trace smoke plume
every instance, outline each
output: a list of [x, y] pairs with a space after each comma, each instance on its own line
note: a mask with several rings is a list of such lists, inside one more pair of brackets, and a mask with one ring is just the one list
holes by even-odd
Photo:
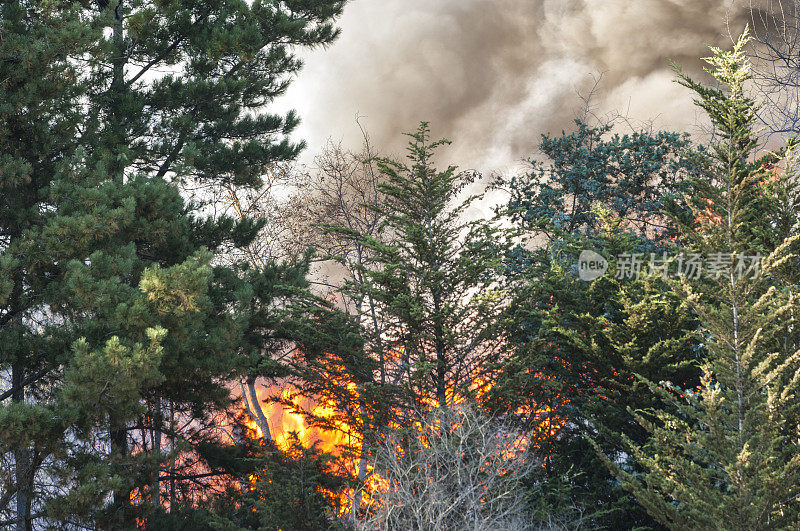
[[576, 92], [588, 93], [593, 84], [592, 76], [603, 75], [592, 102], [598, 114], [617, 111], [636, 121], [653, 120], [655, 127], [691, 131], [697, 119], [689, 92], [675, 83], [668, 62], [671, 58], [692, 74], [700, 73], [700, 57], [708, 54], [707, 45], [730, 46], [730, 34], [738, 35], [750, 19], [749, 4], [728, 0], [352, 0], [341, 21], [342, 36], [331, 48], [306, 55], [306, 67], [280, 104], [297, 109], [304, 121], [297, 135], [309, 142], [306, 158], [319, 152], [327, 139], [342, 140], [345, 145], [358, 146], [360, 133], [354, 121], [358, 113], [377, 147], [397, 151], [405, 142], [399, 133], [414, 129], [420, 120], [431, 120], [434, 134], [455, 141], [447, 157], [461, 166], [493, 171], [533, 155], [542, 132], [567, 130], [584, 104]]

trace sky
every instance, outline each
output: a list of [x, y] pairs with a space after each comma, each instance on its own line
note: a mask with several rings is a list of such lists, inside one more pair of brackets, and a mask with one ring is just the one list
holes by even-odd
[[582, 98], [600, 78], [592, 100], [592, 109], [600, 119], [614, 112], [629, 118], [621, 127], [640, 127], [651, 124], [658, 128], [695, 132], [700, 122], [688, 90], [675, 83], [669, 64], [670, 58], [695, 75], [701, 75], [699, 57], [708, 55], [707, 44], [730, 47], [732, 34], [738, 36], [749, 19], [748, 0], [350, 0], [340, 21], [342, 35], [332, 46], [303, 54], [306, 65], [286, 94], [277, 103], [276, 110], [296, 109], [303, 121], [294, 136], [309, 143], [300, 161], [309, 164], [329, 140], [357, 149], [361, 139], [356, 117], [369, 133], [374, 147], [385, 153], [400, 153], [406, 140], [401, 133], [415, 129], [420, 120], [430, 121], [433, 135], [454, 141], [447, 153], [448, 163], [485, 172], [504, 172], [535, 155], [541, 133], [568, 130], [583, 107]]

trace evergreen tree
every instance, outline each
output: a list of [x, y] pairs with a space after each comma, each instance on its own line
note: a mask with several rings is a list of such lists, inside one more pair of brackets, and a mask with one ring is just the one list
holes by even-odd
[[685, 190], [685, 175], [688, 167], [680, 152], [689, 144], [688, 135], [662, 131], [655, 132], [637, 131], [623, 135], [612, 133], [612, 123], [594, 126], [576, 118], [574, 131], [556, 136], [543, 135], [539, 148], [546, 161], [531, 160], [531, 171], [524, 175], [498, 179], [493, 185], [504, 190], [511, 196], [503, 212], [523, 230], [528, 239], [536, 237], [550, 241], [558, 240], [565, 234], [598, 235], [602, 221], [595, 206], [601, 205], [626, 223], [623, 227], [653, 242], [676, 235], [674, 228], [670, 227], [664, 214], [664, 206], [667, 199]]
[[301, 67], [292, 49], [329, 43], [338, 34], [329, 21], [341, 12], [343, 1], [296, 1], [284, 2], [107, 2], [57, 5], [46, 2], [6, 2], [2, 7], [0, 133], [2, 140], [2, 242], [0, 303], [2, 307], [2, 368], [10, 373], [0, 417], [0, 445], [17, 472], [4, 476], [3, 510], [18, 527], [30, 529], [38, 517], [44, 525], [127, 529], [145, 521], [163, 502], [175, 511], [202, 498], [203, 478], [219, 477], [201, 451], [214, 440], [212, 426], [230, 398], [226, 380], [240, 375], [250, 357], [242, 347], [242, 332], [257, 326], [235, 312], [249, 306], [270, 307], [274, 299], [251, 300], [277, 290], [255, 289], [253, 283], [291, 283], [294, 277], [277, 277], [269, 271], [246, 272], [211, 264], [213, 251], [247, 244], [258, 228], [257, 222], [205, 217], [197, 205], [184, 202], [175, 183], [186, 179], [226, 181], [241, 186], [257, 186], [266, 164], [293, 158], [301, 147], [285, 139], [298, 119], [266, 114], [261, 108], [286, 89], [289, 77]]
[[[0, 322], [0, 368], [6, 383], [0, 396], [4, 402], [0, 414], [0, 453], [2, 460], [3, 495], [0, 499], [0, 526], [31, 530], [35, 516], [43, 509], [37, 499], [37, 483], [42, 465], [59, 446], [59, 436], [64, 425], [48, 404], [30, 405], [47, 393], [52, 381], [52, 369], [65, 362], [65, 352], [77, 337], [63, 330], [56, 334], [59, 320], [44, 301], [48, 290], [54, 287], [56, 265], [51, 255], [40, 252], [36, 244], [37, 229], [53, 218], [53, 205], [47, 201], [48, 188], [61, 167], [75, 152], [75, 141], [82, 120], [74, 103], [85, 95], [86, 86], [79, 81], [75, 65], [68, 60], [70, 51], [79, 54], [87, 51], [99, 34], [83, 21], [78, 4], [55, 9], [13, 1], [0, 5], [0, 156]], [[61, 260], [72, 258], [71, 251], [60, 252]]]
[[435, 149], [449, 141], [430, 142], [428, 124], [423, 122], [415, 133], [409, 134], [408, 163], [380, 158], [378, 165], [385, 180], [377, 186], [386, 199], [383, 207], [384, 240], [343, 227], [329, 227], [334, 231], [358, 239], [374, 254], [370, 263], [361, 265], [363, 282], [349, 284], [345, 289], [353, 289], [375, 302], [376, 317], [384, 323], [378, 356], [383, 356], [384, 375], [381, 383], [396, 388], [403, 405], [424, 409], [433, 405], [444, 407], [474, 396], [487, 372], [489, 360], [497, 360], [503, 345], [495, 333], [503, 298], [491, 277], [503, 253], [499, 229], [483, 219], [466, 220], [465, 213], [481, 195], [461, 196], [473, 179], [451, 166], [439, 172], [432, 161]]
[[378, 157], [373, 162], [381, 173], [374, 189], [385, 199], [382, 205], [364, 203], [364, 209], [374, 209], [380, 226], [367, 225], [369, 232], [361, 232], [357, 226], [326, 225], [344, 250], [357, 248], [360, 259], [338, 257], [354, 272], [343, 288], [362, 337], [361, 343], [341, 341], [328, 355], [304, 359], [292, 368], [302, 394], [336, 407], [332, 414], [321, 415], [305, 412], [312, 425], [345, 433], [343, 455], [352, 459], [351, 474], [359, 480], [353, 495], [354, 514], [358, 512], [362, 488], [368, 476], [367, 464], [385, 426], [392, 424], [407, 425], [430, 407], [444, 407], [477, 396], [488, 381], [490, 361], [499, 358], [504, 345], [495, 332], [503, 297], [496, 287], [491, 274], [503, 253], [499, 230], [483, 219], [467, 220], [465, 214], [480, 196], [462, 196], [472, 180], [452, 167], [437, 172], [432, 160], [435, 149], [447, 141], [430, 142], [428, 124], [424, 123], [410, 136], [408, 163]]
[[707, 71], [719, 82], [719, 88], [702, 86], [681, 73], [680, 82], [696, 92], [698, 105], [708, 113], [716, 131], [710, 150], [697, 152], [695, 159], [704, 179], [697, 184], [700, 191], [692, 200], [693, 214], [681, 229], [690, 251], [717, 257], [713, 272], [700, 281], [685, 279], [674, 286], [677, 293], [687, 299], [700, 318], [708, 358], [703, 365], [700, 385], [684, 387], [673, 381], [658, 385], [655, 381], [642, 378], [663, 401], [660, 407], [634, 411], [636, 419], [651, 435], [642, 445], [628, 439], [629, 448], [642, 472], [630, 471], [609, 458], [607, 462], [623, 483], [659, 522], [674, 529], [742, 529], [795, 528], [800, 522], [800, 505], [797, 500], [800, 475], [798, 397], [800, 355], [796, 322], [796, 267], [791, 265], [797, 236], [781, 239], [796, 230], [797, 210], [788, 226], [777, 213], [791, 211], [797, 203], [793, 183], [796, 170], [791, 164], [776, 172], [776, 156], [756, 157], [758, 139], [754, 130], [757, 107], [743, 92], [751, 73], [743, 51], [749, 39], [746, 31], [729, 53], [713, 47]]
[[247, 466], [239, 471], [247, 474], [241, 478], [241, 482], [231, 484], [225, 492], [202, 505], [202, 511], [188, 512], [183, 515], [187, 519], [179, 522], [174, 519], [168, 523], [181, 525], [180, 529], [191, 528], [185, 522], [190, 519], [193, 525], [206, 525], [211, 522], [211, 528], [230, 529], [284, 529], [288, 531], [307, 531], [344, 529], [338, 518], [344, 498], [339, 496], [345, 484], [344, 478], [330, 473], [334, 456], [322, 452], [317, 443], [307, 447], [293, 436], [287, 440], [287, 447], [282, 450], [277, 448], [270, 442], [263, 441], [246, 449], [247, 458], [243, 460]]
[[[544, 136], [540, 147], [547, 161], [533, 161], [530, 173], [495, 183], [511, 196], [501, 210], [517, 230], [521, 241], [505, 261], [504, 281], [512, 299], [504, 320], [507, 339], [514, 348], [510, 357], [500, 363], [498, 381], [487, 397], [490, 409], [514, 416], [535, 435], [546, 456], [547, 473], [557, 484], [561, 476], [572, 476], [573, 496], [585, 503], [598, 524], [612, 527], [646, 525], [653, 523], [598, 462], [582, 432], [585, 426], [608, 425], [636, 440], [642, 440], [645, 432], [627, 416], [626, 407], [646, 407], [651, 404], [634, 377], [636, 372], [691, 383], [698, 375], [692, 363], [701, 353], [691, 335], [696, 326], [695, 318], [662, 280], [643, 278], [639, 281], [614, 278], [613, 258], [624, 253], [660, 254], [678, 233], [664, 211], [668, 203], [680, 212], [687, 206], [675, 197], [687, 188], [686, 180], [691, 168], [681, 151], [689, 144], [686, 136], [665, 132], [612, 135], [610, 126], [593, 127], [577, 120], [577, 130], [554, 137]], [[590, 283], [579, 279], [577, 266], [580, 253], [588, 248], [611, 260], [613, 270]], [[611, 436], [602, 440], [608, 453], [618, 452], [623, 446]]]

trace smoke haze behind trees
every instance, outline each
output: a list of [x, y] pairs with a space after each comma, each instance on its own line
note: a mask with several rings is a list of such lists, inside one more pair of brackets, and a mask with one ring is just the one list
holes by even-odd
[[455, 141], [447, 156], [462, 166], [488, 171], [506, 168], [535, 153], [540, 133], [568, 128], [583, 104], [575, 91], [589, 92], [593, 84], [592, 75], [604, 74], [594, 101], [600, 114], [615, 110], [641, 123], [654, 118], [654, 127], [696, 132], [697, 115], [686, 90], [675, 83], [667, 61], [672, 58], [694, 76], [700, 71], [699, 57], [708, 55], [707, 45], [731, 46], [729, 34], [738, 35], [749, 20], [749, 0], [354, 0], [345, 8], [340, 39], [329, 49], [306, 54], [306, 67], [280, 104], [298, 109], [304, 122], [295, 134], [309, 142], [302, 161], [309, 162], [331, 138], [357, 150], [361, 139], [353, 117], [360, 113], [377, 149], [399, 152], [406, 141], [399, 133], [411, 129], [421, 120], [431, 120], [435, 136], [445, 136]]

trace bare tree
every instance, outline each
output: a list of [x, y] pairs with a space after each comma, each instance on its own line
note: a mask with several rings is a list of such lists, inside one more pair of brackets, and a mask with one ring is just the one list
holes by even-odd
[[359, 151], [346, 150], [341, 144], [330, 142], [315, 159], [313, 169], [295, 177], [293, 185], [295, 191], [288, 201], [290, 216], [283, 221], [291, 225], [293, 240], [287, 245], [296, 251], [311, 245], [321, 253], [321, 259], [328, 262], [316, 279], [322, 285], [328, 287], [328, 292], [337, 296], [337, 302], [348, 312], [357, 316], [369, 301], [348, 299], [340, 289], [345, 281], [362, 282], [360, 269], [370, 263], [370, 253], [362, 242], [325, 229], [326, 224], [345, 227], [354, 232], [380, 238], [384, 229], [382, 223], [384, 217], [380, 210], [384, 198], [378, 187], [381, 177], [375, 161], [377, 154], [370, 142], [369, 136], [359, 123], [363, 141]]
[[528, 438], [497, 420], [484, 417], [470, 407], [463, 405], [433, 411], [417, 426], [408, 430], [390, 433], [376, 451], [374, 467], [378, 479], [370, 482], [374, 503], [367, 515], [359, 524], [360, 529], [476, 530], [512, 530], [546, 528], [547, 524], [536, 525], [526, 513], [526, 497], [521, 481], [540, 471], [541, 463], [528, 448]]
[[758, 115], [771, 135], [786, 136], [800, 133], [800, 0], [750, 0], [750, 10], [754, 44], [750, 51], [754, 69], [754, 79], [757, 89], [757, 97], [765, 104]]
[[211, 184], [188, 182], [182, 186], [192, 200], [205, 206], [207, 210], [215, 216], [226, 215], [236, 220], [248, 219], [257, 221], [263, 224], [259, 235], [252, 243], [242, 250], [230, 249], [225, 253], [219, 254], [222, 260], [248, 261], [255, 267], [265, 267], [269, 262], [291, 259], [297, 254], [292, 244], [298, 237], [292, 232], [296, 229], [291, 222], [295, 219], [291, 212], [297, 207], [289, 198], [292, 184], [297, 178], [297, 167], [292, 163], [276, 163], [264, 169], [261, 188], [256, 189], [239, 187], [229, 182], [216, 182]]
[[[360, 241], [325, 230], [325, 225], [338, 225], [377, 238], [381, 237], [383, 216], [380, 212], [383, 196], [378, 185], [381, 178], [375, 163], [376, 155], [368, 135], [357, 120], [363, 139], [361, 149], [353, 151], [331, 141], [316, 158], [312, 166], [278, 165], [265, 169], [263, 188], [256, 190], [240, 190], [230, 184], [218, 184], [213, 187], [186, 187], [195, 201], [202, 202], [213, 214], [260, 220], [265, 224], [258, 238], [245, 251], [244, 255], [230, 255], [222, 259], [248, 262], [257, 269], [275, 261], [291, 261], [310, 248], [316, 250], [312, 281], [321, 293], [359, 321], [370, 350], [376, 358], [384, 354], [380, 345], [382, 324], [375, 311], [373, 302], [366, 297], [354, 298], [341, 288], [348, 282], [363, 283], [362, 270], [370, 264], [371, 254]], [[270, 382], [268, 393], [277, 403], [286, 400], [284, 407], [304, 415], [310, 424], [323, 430], [348, 431], [341, 438], [350, 448], [341, 448], [341, 458], [350, 473], [362, 482], [366, 480], [370, 442], [362, 436], [373, 429], [373, 417], [366, 396], [352, 387], [362, 380], [334, 353], [317, 363], [309, 363], [301, 357], [293, 361], [287, 357], [284, 361], [293, 366], [297, 381]], [[274, 440], [279, 436], [269, 424], [264, 395], [257, 387], [268, 384], [251, 376], [238, 384], [244, 409], [258, 426], [264, 438]], [[313, 404], [336, 404], [334, 415], [321, 416]], [[361, 497], [360, 489], [352, 491], [352, 513], [358, 513]], [[292, 397], [275, 391], [275, 387], [286, 386]], [[376, 380], [386, 377], [380, 368]], [[288, 349], [300, 355], [299, 350]]]
[[[305, 209], [311, 208], [311, 201], [302, 201], [303, 195], [297, 191], [304, 189], [308, 178], [295, 163], [282, 163], [263, 168], [261, 188], [241, 188], [229, 182], [199, 183], [191, 181], [183, 183], [184, 190], [193, 201], [205, 205], [207, 211], [215, 216], [228, 216], [238, 221], [246, 219], [253, 220], [262, 225], [258, 235], [248, 246], [242, 249], [231, 249], [220, 254], [218, 259], [227, 262], [246, 262], [255, 268], [261, 269], [274, 262], [291, 261], [299, 257], [306, 248], [315, 246], [316, 242], [306, 220]], [[250, 376], [238, 382], [243, 408], [258, 426], [264, 439], [272, 441], [274, 436], [261, 400], [258, 395], [256, 377]]]

